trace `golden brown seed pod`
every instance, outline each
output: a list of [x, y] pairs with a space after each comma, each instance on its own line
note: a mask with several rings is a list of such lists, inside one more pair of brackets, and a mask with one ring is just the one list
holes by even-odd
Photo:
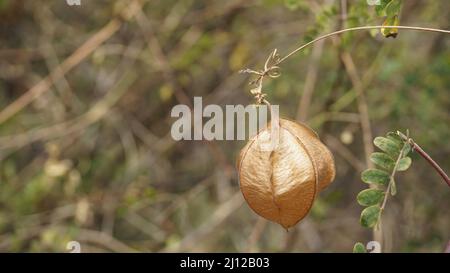
[[271, 135], [271, 125], [261, 131], [241, 150], [238, 160], [238, 167], [240, 187], [244, 197], [251, 208], [258, 214], [267, 219], [278, 223], [286, 229], [293, 226], [307, 215], [317, 194], [331, 183], [335, 176], [335, 167], [332, 154], [320, 140], [315, 132], [305, 125], [284, 119], [280, 119], [279, 128], [279, 142], [273, 149], [265, 149], [263, 145], [267, 145], [267, 140]]

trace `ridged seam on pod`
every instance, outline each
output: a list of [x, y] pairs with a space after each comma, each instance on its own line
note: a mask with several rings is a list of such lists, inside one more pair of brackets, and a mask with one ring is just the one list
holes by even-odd
[[258, 214], [267, 219], [278, 223], [286, 229], [293, 226], [306, 216], [310, 209], [317, 194], [331, 183], [335, 176], [335, 168], [333, 156], [326, 146], [322, 143], [315, 132], [305, 125], [284, 119], [280, 119], [279, 128], [279, 139], [278, 144], [273, 150], [261, 149], [265, 142], [270, 141], [271, 128], [270, 124], [249, 141], [241, 151], [238, 160], [239, 181], [241, 190], [245, 199], [251, 208]]

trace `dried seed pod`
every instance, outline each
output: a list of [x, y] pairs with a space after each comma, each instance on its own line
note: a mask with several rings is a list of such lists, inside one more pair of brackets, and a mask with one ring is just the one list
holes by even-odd
[[272, 149], [266, 149], [262, 148], [271, 136], [271, 125], [261, 131], [241, 150], [238, 161], [238, 167], [240, 187], [245, 199], [249, 205], [256, 213], [269, 220], [277, 222], [286, 229], [293, 226], [307, 215], [317, 194], [331, 183], [335, 176], [335, 167], [332, 154], [320, 140], [315, 132], [305, 125], [284, 119], [279, 119], [278, 144]]

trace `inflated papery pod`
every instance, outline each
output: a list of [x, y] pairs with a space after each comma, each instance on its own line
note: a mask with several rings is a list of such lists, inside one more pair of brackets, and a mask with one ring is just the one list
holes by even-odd
[[[317, 194], [331, 183], [335, 176], [335, 166], [333, 156], [326, 146], [322, 143], [315, 132], [306, 125], [284, 119], [277, 119], [279, 123], [278, 130], [271, 130], [271, 123], [248, 142], [241, 151], [238, 160], [238, 167], [240, 187], [244, 197], [251, 208], [258, 214], [267, 219], [278, 223], [287, 229], [293, 226], [306, 216], [310, 209]], [[268, 149], [268, 141], [273, 141], [274, 135], [273, 131], [276, 131], [277, 137], [276, 145]]]

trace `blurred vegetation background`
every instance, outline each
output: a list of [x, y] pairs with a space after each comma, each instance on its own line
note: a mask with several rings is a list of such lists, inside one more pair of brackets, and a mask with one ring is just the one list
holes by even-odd
[[[145, 252], [175, 251], [240, 252], [350, 252], [355, 241], [372, 241], [372, 232], [359, 226], [360, 207], [355, 200], [356, 194], [367, 186], [360, 181], [360, 173], [367, 167], [366, 152], [374, 147], [364, 146], [364, 137], [383, 135], [388, 131], [409, 129], [413, 138], [448, 172], [450, 168], [450, 95], [450, 41], [447, 35], [400, 30], [397, 39], [385, 38], [376, 31], [352, 32], [320, 43], [292, 57], [282, 65], [280, 78], [264, 82], [269, 101], [280, 105], [281, 116], [305, 122], [315, 129], [334, 154], [337, 166], [337, 176], [333, 184], [320, 195], [308, 217], [288, 232], [276, 224], [267, 222], [255, 214], [244, 202], [238, 186], [235, 160], [245, 141], [174, 141], [170, 135], [172, 106], [179, 104], [192, 104], [194, 96], [202, 96], [204, 104], [254, 104], [247, 84], [250, 77], [237, 72], [244, 67], [259, 69], [275, 47], [282, 55], [318, 35], [347, 27], [383, 24], [383, 18], [364, 0], [293, 0], [167, 1], [81, 0], [81, 6], [70, 6], [63, 0], [36, 1], [0, 0], [0, 252], [66, 252], [67, 241], [80, 241], [82, 252], [140, 251]], [[413, 153], [413, 167], [397, 178], [398, 195], [389, 199], [383, 218], [384, 252], [442, 252], [450, 237], [450, 190], [422, 158]], [[400, 25], [449, 29], [450, 1], [403, 1], [400, 17]], [[370, 130], [362, 131], [360, 120], [370, 118]]]

